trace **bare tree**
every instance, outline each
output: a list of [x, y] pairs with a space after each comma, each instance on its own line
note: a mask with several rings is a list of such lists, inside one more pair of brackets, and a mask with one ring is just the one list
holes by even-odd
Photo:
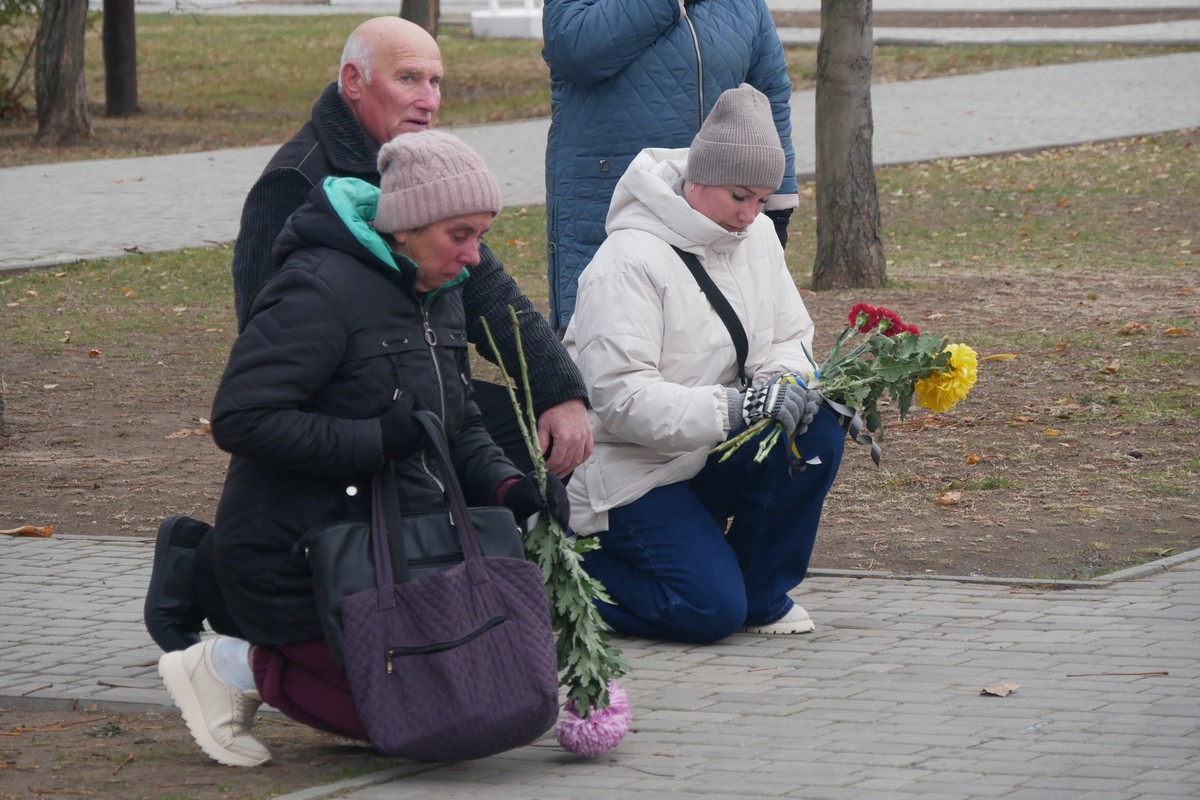
[[84, 75], [84, 41], [87, 19], [87, 3], [76, 0], [45, 0], [36, 40], [35, 71], [35, 90], [38, 126], [37, 138], [39, 142], [56, 146], [92, 138], [93, 132], [88, 111]]
[[438, 33], [438, 23], [440, 12], [440, 5], [439, 0], [403, 0], [399, 16], [420, 26], [436, 38]]
[[813, 270], [813, 289], [824, 289], [880, 286], [887, 278], [881, 233], [880, 213], [872, 157], [873, 127], [870, 93], [873, 41], [872, 0], [821, 0], [821, 33], [818, 46], [815, 121], [817, 248]]

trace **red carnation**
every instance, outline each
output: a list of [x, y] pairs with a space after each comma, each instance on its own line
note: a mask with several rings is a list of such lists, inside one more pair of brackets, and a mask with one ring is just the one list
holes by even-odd
[[860, 332], [866, 333], [874, 329], [877, 325], [880, 318], [878, 309], [865, 303], [858, 303], [853, 306], [849, 313], [848, 318], [850, 327]]

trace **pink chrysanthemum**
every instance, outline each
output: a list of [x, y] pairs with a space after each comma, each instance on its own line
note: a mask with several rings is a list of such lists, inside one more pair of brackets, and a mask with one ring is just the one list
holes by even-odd
[[628, 732], [631, 719], [631, 713], [626, 692], [618, 687], [614, 681], [608, 684], [609, 705], [603, 709], [592, 710], [587, 718], [580, 717], [573, 701], [568, 702], [556, 729], [556, 738], [560, 746], [571, 753], [588, 758], [597, 757], [615, 748]]

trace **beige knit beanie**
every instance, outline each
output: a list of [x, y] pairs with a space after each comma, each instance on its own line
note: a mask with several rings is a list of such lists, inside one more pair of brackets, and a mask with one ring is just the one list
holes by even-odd
[[436, 130], [400, 134], [382, 147], [378, 157], [378, 168], [381, 175], [381, 192], [374, 224], [376, 230], [386, 233], [414, 230], [454, 217], [483, 212], [498, 213], [502, 206], [499, 185], [478, 154], [458, 138]]
[[785, 167], [785, 156], [767, 97], [749, 84], [743, 84], [721, 94], [693, 141], [688, 155], [684, 176], [689, 181], [699, 184], [778, 188], [782, 181]]

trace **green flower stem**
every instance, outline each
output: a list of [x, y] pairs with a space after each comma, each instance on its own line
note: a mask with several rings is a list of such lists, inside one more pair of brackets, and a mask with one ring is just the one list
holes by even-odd
[[[543, 507], [536, 525], [524, 537], [526, 554], [541, 570], [549, 601], [551, 622], [556, 634], [556, 650], [560, 680], [580, 716], [586, 718], [591, 712], [609, 706], [608, 683], [629, 672], [630, 666], [617, 647], [613, 645], [596, 608], [595, 602], [612, 602], [601, 584], [583, 569], [581, 559], [583, 554], [599, 546], [596, 539], [584, 538], [571, 542], [561, 527]], [[517, 419], [532, 461], [544, 504], [546, 500], [546, 475], [545, 462], [537, 436], [536, 419], [530, 390], [525, 392], [526, 405], [522, 412], [513, 384], [501, 361], [499, 367], [503, 383], [517, 412]], [[509, 313], [514, 329], [523, 386], [530, 386], [516, 310], [510, 306]], [[499, 352], [486, 319], [480, 319], [493, 353]]]
[[710, 453], [724, 453], [720, 461], [724, 461], [738, 448], [755, 437], [775, 420], [766, 418], [755, 423], [737, 435], [714, 447]]

